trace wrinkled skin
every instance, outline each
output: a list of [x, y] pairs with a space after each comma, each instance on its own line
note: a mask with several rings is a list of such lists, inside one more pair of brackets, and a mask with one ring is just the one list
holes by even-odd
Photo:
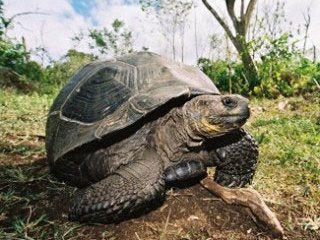
[[67, 154], [51, 165], [52, 172], [58, 177], [76, 186], [80, 187], [71, 203], [69, 219], [73, 220], [99, 222], [112, 222], [123, 218], [139, 210], [153, 200], [164, 195], [165, 189], [173, 182], [186, 180], [204, 175], [208, 166], [216, 166], [215, 181], [223, 185], [232, 187], [241, 186], [251, 182], [254, 172], [258, 154], [257, 145], [250, 135], [240, 128], [246, 121], [250, 115], [248, 100], [238, 95], [204, 95], [192, 98], [181, 107], [176, 107], [166, 114], [141, 125], [134, 126], [130, 129], [106, 139], [85, 145]]
[[223, 186], [230, 187], [241, 187], [251, 183], [256, 167], [258, 156], [258, 144], [249, 133], [242, 129], [240, 129], [218, 138], [216, 138], [206, 143], [206, 148], [209, 149], [209, 158], [210, 160], [207, 164], [202, 161], [190, 160], [173, 165], [167, 168], [164, 173], [166, 183], [170, 184], [179, 181], [187, 180], [191, 178], [206, 176], [207, 171], [207, 167], [216, 167], [214, 179], [216, 182]]

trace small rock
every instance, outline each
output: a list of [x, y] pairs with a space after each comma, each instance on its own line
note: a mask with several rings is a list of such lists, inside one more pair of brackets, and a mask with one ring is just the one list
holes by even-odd
[[199, 220], [199, 217], [194, 215], [190, 215], [187, 220], [190, 221]]
[[278, 103], [277, 107], [280, 111], [284, 111], [288, 104], [288, 100], [286, 98], [285, 100]]

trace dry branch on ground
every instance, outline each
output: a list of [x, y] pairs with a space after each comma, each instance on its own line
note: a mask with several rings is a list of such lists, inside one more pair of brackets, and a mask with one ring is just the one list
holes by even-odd
[[[255, 217], [267, 227], [275, 237], [283, 237], [284, 231], [279, 221], [276, 216], [265, 203], [261, 196], [256, 190], [248, 188], [238, 188], [232, 189], [224, 187], [214, 182], [211, 177], [207, 177], [201, 181], [201, 185], [215, 195], [219, 197], [229, 204], [234, 204], [243, 206], [249, 208], [254, 217]], [[257, 222], [255, 218], [252, 219]]]

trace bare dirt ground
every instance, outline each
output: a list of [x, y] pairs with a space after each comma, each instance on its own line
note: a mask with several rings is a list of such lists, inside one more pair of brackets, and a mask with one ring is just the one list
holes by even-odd
[[[10, 160], [10, 165], [5, 165], [3, 161], [0, 166], [0, 189], [4, 192], [12, 191], [13, 195], [8, 194], [9, 202], [2, 198], [0, 224], [3, 229], [0, 239], [57, 239], [129, 239], [146, 239], [150, 240], [157, 239], [163, 240], [178, 239], [194, 240], [225, 239], [273, 239], [269, 233], [254, 223], [244, 208], [237, 206], [230, 206], [214, 196], [198, 184], [185, 188], [168, 189], [165, 201], [156, 208], [140, 216], [115, 224], [108, 225], [96, 224], [89, 225], [69, 222], [67, 218], [67, 212], [69, 199], [72, 195], [73, 189], [66, 186], [48, 175], [48, 168], [45, 159], [40, 155], [37, 159], [11, 154], [6, 156], [6, 164]], [[299, 229], [289, 229], [285, 227], [286, 239], [320, 239], [319, 233], [310, 232]], [[274, 210], [281, 222], [286, 222], [289, 212], [287, 208], [267, 204]], [[32, 143], [29, 147], [36, 147]]]

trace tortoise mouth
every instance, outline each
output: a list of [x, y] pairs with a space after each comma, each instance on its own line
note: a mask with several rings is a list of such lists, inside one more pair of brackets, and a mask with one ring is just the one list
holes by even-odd
[[245, 123], [246, 121], [250, 116], [250, 108], [248, 107], [244, 108], [240, 111], [240, 113], [228, 114], [222, 115], [220, 116], [223, 122], [230, 123], [237, 123], [241, 124], [241, 125]]
[[244, 114], [240, 115], [235, 115], [223, 116], [222, 118], [225, 122], [230, 123], [245, 123], [248, 118], [249, 118], [250, 114]]
[[209, 118], [209, 123], [213, 125], [220, 124], [223, 126], [223, 125], [227, 125], [225, 126], [232, 124], [232, 125], [236, 124], [237, 126], [241, 126], [246, 122], [250, 115], [251, 114], [246, 113], [245, 114], [237, 115], [239, 114], [229, 115], [218, 116], [213, 116]]

